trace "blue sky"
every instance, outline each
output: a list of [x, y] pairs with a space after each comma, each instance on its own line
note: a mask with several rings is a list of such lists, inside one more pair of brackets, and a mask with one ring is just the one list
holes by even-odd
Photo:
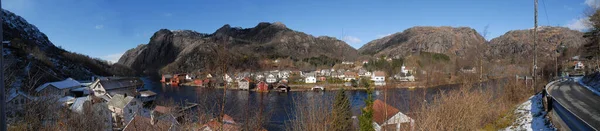
[[[216, 0], [212, 1], [194, 0], [16, 0], [2, 0], [2, 7], [23, 17], [44, 32], [54, 44], [68, 50], [111, 61], [116, 61], [126, 50], [148, 42], [152, 34], [160, 29], [165, 28], [174, 30], [187, 29], [205, 33], [212, 33], [225, 24], [246, 28], [253, 27], [260, 22], [283, 22], [289, 28], [317, 36], [326, 35], [342, 39], [355, 48], [359, 48], [369, 41], [416, 26], [467, 26], [482, 32], [485, 26], [489, 26], [487, 40], [501, 35], [510, 30], [533, 28], [533, 0], [368, 0], [292, 0]], [[579, 30], [585, 29], [584, 9], [594, 5], [598, 6], [600, 0], [539, 0], [539, 25], [563, 26]]]

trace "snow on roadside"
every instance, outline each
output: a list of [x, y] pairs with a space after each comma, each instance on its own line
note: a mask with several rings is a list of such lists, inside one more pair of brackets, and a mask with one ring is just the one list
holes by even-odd
[[517, 118], [513, 124], [502, 130], [517, 130], [538, 131], [542, 130], [544, 131], [553, 130], [551, 131], [557, 130], [546, 117], [547, 113], [544, 109], [542, 101], [543, 98], [541, 94], [537, 94], [529, 98], [529, 100], [519, 105], [514, 112], [514, 114]]
[[[595, 94], [600, 96], [600, 90], [592, 87], [590, 86], [589, 86], [583, 82], [583, 77], [574, 77], [573, 79], [581, 85], [583, 86], [594, 93]], [[596, 83], [600, 82], [600, 81], [594, 81], [596, 82], [592, 83], [592, 85], [599, 85]]]

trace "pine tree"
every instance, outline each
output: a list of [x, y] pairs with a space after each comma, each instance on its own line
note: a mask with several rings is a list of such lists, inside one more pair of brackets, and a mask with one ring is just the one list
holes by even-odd
[[337, 93], [334, 103], [332, 113], [333, 111], [332, 130], [337, 131], [347, 131], [352, 129], [351, 109], [349, 100], [350, 99], [346, 96], [344, 88]]
[[367, 91], [367, 99], [365, 99], [365, 108], [362, 109], [362, 113], [360, 117], [359, 118], [360, 131], [374, 131], [373, 124], [372, 126], [373, 120], [373, 104], [374, 100], [372, 96], [372, 92], [373, 90], [372, 88], [368, 88]]

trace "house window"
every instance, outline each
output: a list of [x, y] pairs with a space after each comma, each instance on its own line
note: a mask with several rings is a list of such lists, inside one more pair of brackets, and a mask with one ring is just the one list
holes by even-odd
[[132, 109], [129, 109], [129, 113], [131, 114], [132, 113]]

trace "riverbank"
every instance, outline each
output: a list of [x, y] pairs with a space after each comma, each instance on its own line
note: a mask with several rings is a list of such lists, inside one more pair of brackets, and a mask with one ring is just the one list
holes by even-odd
[[[411, 82], [395, 81], [391, 81], [385, 86], [374, 86], [375, 89], [386, 89], [384, 88], [391, 89], [393, 88], [398, 89], [405, 89], [428, 88], [433, 88], [442, 86], [455, 85], [464, 84], [462, 83], [457, 83], [449, 82], [434, 84], [424, 82], [420, 81]], [[345, 86], [342, 84], [291, 84], [287, 86], [289, 86], [291, 92], [309, 91], [313, 91], [312, 88], [316, 86], [321, 86], [325, 88], [325, 90], [339, 90], [343, 89], [348, 90], [367, 90], [367, 88], [361, 87], [357, 87]], [[185, 86], [201, 88], [205, 88], [206, 87], [196, 85], [192, 82], [188, 82], [186, 83], [182, 83], [181, 86]], [[227, 90], [241, 90], [236, 84], [228, 85]], [[489, 79], [482, 82], [494, 81], [499, 79]], [[223, 85], [215, 88], [218, 89], [224, 89]], [[256, 91], [256, 89], [251, 89], [248, 91]], [[271, 91], [280, 91], [275, 89], [274, 89]], [[498, 78], [501, 79], [503, 78]]]

